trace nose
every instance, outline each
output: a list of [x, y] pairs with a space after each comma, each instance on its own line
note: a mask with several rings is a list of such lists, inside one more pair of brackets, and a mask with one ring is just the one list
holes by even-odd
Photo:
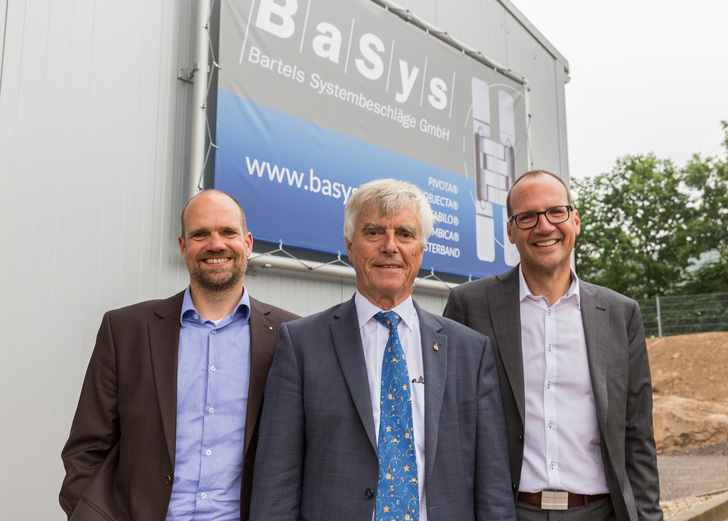
[[210, 251], [218, 251], [225, 250], [226, 248], [225, 244], [220, 235], [215, 232], [210, 235], [210, 239], [206, 248]]
[[394, 231], [387, 231], [384, 236], [383, 241], [382, 248], [383, 252], [391, 254], [396, 252], [398, 248], [396, 240], [396, 236]]
[[539, 233], [547, 233], [554, 229], [555, 225], [551, 224], [546, 217], [546, 213], [538, 213], [537, 216], [537, 223], [534, 229]]

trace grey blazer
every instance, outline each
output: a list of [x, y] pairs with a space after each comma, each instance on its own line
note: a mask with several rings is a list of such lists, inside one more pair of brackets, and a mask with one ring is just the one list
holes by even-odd
[[[651, 380], [641, 314], [637, 302], [606, 288], [580, 281], [581, 311], [586, 340], [589, 368], [602, 442], [601, 449], [611, 498], [618, 521], [657, 521], [663, 518], [659, 503], [659, 483], [652, 420], [652, 397]], [[523, 456], [524, 415], [525, 402], [519, 295], [519, 266], [509, 272], [464, 284], [452, 290], [445, 309], [444, 315], [489, 336], [493, 342], [506, 420], [513, 494], [517, 495]]]
[[[378, 475], [377, 443], [366, 369], [354, 299], [323, 312], [283, 325], [280, 340], [266, 387], [251, 504], [251, 519], [261, 521], [289, 520], [371, 521], [374, 512]], [[511, 494], [504, 421], [492, 348], [487, 338], [454, 322], [424, 311], [416, 306], [420, 322], [425, 380], [425, 489], [429, 521], [454, 520], [515, 520], [515, 511]]]

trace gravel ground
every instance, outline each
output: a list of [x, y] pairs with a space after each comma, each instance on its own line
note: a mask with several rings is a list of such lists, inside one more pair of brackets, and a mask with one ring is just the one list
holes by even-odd
[[698, 506], [703, 503], [717, 496], [715, 495], [706, 495], [708, 496], [690, 497], [672, 500], [660, 501], [663, 511], [664, 519], [668, 520], [680, 514]]
[[660, 474], [661, 502], [666, 519], [673, 517], [708, 500], [718, 494], [728, 490], [728, 441], [716, 444], [658, 455], [658, 466]]

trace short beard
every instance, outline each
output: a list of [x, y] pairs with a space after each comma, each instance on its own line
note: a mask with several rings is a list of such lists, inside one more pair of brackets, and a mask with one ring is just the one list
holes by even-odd
[[199, 286], [202, 289], [209, 294], [222, 294], [227, 292], [232, 289], [237, 287], [243, 278], [247, 267], [247, 262], [240, 265], [236, 263], [226, 277], [221, 279], [208, 277], [209, 273], [200, 268], [194, 268], [190, 269], [190, 276]]

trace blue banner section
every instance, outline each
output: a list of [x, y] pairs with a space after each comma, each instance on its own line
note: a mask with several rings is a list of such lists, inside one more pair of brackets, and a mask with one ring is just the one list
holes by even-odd
[[[358, 186], [370, 180], [390, 177], [408, 181], [418, 186], [427, 194], [436, 217], [435, 231], [428, 241], [421, 268], [476, 278], [509, 270], [502, 248], [496, 248], [491, 262], [480, 260], [477, 249], [475, 181], [464, 176], [367, 143], [226, 92], [218, 90], [217, 145], [215, 187], [235, 197], [245, 209], [249, 229], [256, 239], [327, 252], [345, 254], [343, 231], [344, 206]], [[491, 222], [492, 240], [502, 245], [508, 240], [503, 235], [503, 207], [494, 204]]]

